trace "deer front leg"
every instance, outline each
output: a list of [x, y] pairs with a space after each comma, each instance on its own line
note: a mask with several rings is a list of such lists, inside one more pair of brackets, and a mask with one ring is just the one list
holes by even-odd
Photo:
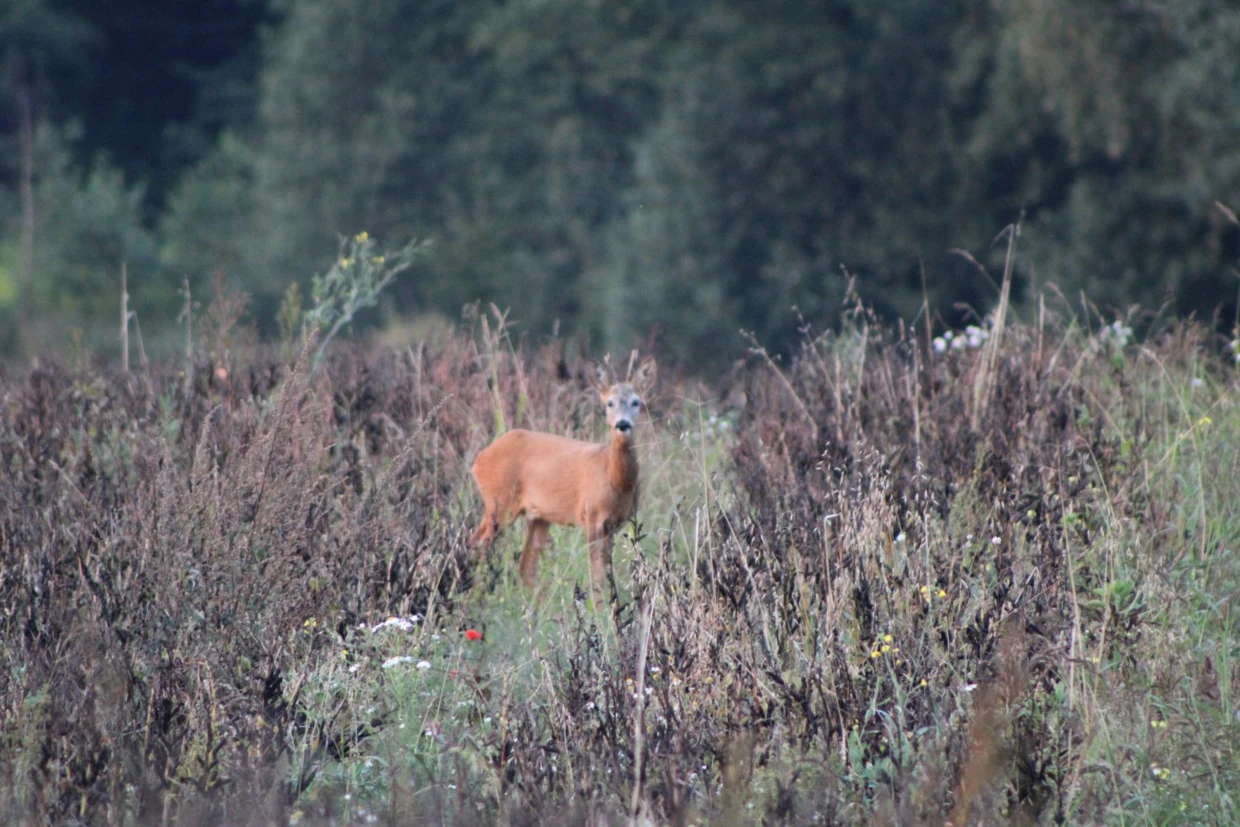
[[530, 590], [534, 589], [539, 554], [549, 538], [549, 523], [545, 520], [530, 518], [527, 522], [526, 538], [519, 564], [520, 575], [526, 587]]
[[604, 596], [605, 586], [610, 585], [613, 600], [617, 597], [614, 580], [612, 576], [612, 559], [613, 539], [612, 534], [601, 528], [591, 533], [589, 540], [589, 546], [593, 587], [597, 600], [601, 600]]

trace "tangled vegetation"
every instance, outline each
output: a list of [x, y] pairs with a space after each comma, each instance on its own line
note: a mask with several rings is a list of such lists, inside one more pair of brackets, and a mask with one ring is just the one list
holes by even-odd
[[0, 812], [10, 824], [755, 824], [1234, 823], [1240, 821], [1240, 641], [1230, 603], [1240, 588], [1235, 482], [1240, 476], [1240, 417], [1232, 356], [1203, 326], [1172, 326], [1135, 345], [1119, 326], [1102, 336], [1070, 318], [979, 329], [951, 345], [926, 331], [886, 332], [858, 312], [838, 334], [806, 338], [794, 359], [778, 364], [759, 349], [714, 388], [662, 379], [643, 438], [643, 510], [617, 544], [618, 608], [592, 605], [581, 534], [557, 529], [534, 597], [520, 588], [514, 561], [521, 533], [509, 532], [489, 560], [475, 561], [466, 543], [478, 510], [468, 461], [499, 429], [518, 425], [591, 438], [602, 430], [587, 365], [564, 341], [519, 347], [487, 324], [408, 350], [335, 346], [319, 370], [260, 351], [242, 357], [221, 346], [186, 366], [153, 367], [128, 376], [85, 363], [0, 372]]

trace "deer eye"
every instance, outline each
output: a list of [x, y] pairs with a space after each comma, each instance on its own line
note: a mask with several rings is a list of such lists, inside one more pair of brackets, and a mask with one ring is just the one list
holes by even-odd
[[631, 401], [631, 406], [634, 408], [640, 408], [641, 406], [641, 402], [642, 401], [635, 399]]
[[613, 408], [615, 403], [614, 404], [614, 400], [608, 400], [607, 405], [608, 408]]

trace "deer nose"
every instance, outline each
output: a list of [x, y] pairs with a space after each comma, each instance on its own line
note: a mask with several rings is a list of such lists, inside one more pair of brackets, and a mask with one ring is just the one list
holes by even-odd
[[622, 433], [628, 433], [632, 427], [631, 423], [626, 419], [620, 419], [615, 424], [615, 428]]

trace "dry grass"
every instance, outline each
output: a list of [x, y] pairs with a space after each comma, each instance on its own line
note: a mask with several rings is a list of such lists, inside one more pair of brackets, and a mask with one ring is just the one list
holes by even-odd
[[483, 563], [465, 547], [477, 514], [467, 464], [499, 427], [525, 426], [588, 437], [599, 431], [587, 366], [557, 342], [538, 348], [511, 347], [500, 324], [407, 351], [336, 348], [320, 373], [261, 354], [199, 361], [188, 382], [172, 368], [125, 377], [87, 366], [0, 374], [0, 615], [5, 643], [0, 671], [0, 810], [11, 823], [763, 824], [912, 823], [1228, 823], [1240, 817], [1237, 636], [1230, 603], [1240, 584], [1234, 502], [1240, 455], [1235, 375], [1201, 327], [1174, 327], [1139, 347], [1118, 348], [1072, 325], [1010, 326], [990, 349], [939, 352], [858, 318], [839, 334], [809, 341], [784, 367], [758, 358], [710, 391], [665, 380], [651, 406], [658, 421], [644, 436], [641, 523], [616, 544], [623, 608], [616, 619], [589, 604], [586, 555], [578, 533], [558, 531], [532, 600], [515, 579], [516, 531]]

